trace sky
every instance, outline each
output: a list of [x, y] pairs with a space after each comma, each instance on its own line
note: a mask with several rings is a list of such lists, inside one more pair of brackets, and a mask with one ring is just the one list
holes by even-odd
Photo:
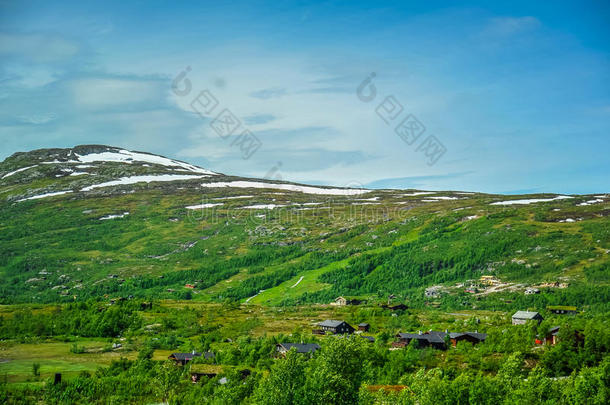
[[144, 1], [64, 2], [0, 0], [0, 161], [18, 151], [85, 144], [104, 144], [165, 155], [227, 174], [328, 185], [477, 191], [495, 193], [610, 193], [610, 1], [476, 1], [322, 2], [292, 1], [200, 2]]

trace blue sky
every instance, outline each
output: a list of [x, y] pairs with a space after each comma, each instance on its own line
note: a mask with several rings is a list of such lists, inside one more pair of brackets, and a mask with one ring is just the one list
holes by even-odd
[[[152, 152], [192, 162], [223, 173], [322, 184], [382, 187], [463, 190], [509, 193], [591, 193], [610, 192], [610, 4], [604, 1], [540, 2], [333, 2], [176, 2], [165, 1], [123, 2], [0, 1], [0, 160], [17, 151], [98, 143]], [[236, 133], [248, 128], [261, 142], [260, 148], [246, 160], [233, 137], [222, 139], [209, 124], [226, 107], [243, 123]], [[410, 113], [426, 128], [424, 134], [409, 146], [393, 130]], [[205, 89], [220, 103], [210, 114], [196, 115], [190, 104]], [[402, 112], [387, 125], [375, 110], [389, 95], [402, 105]], [[447, 150], [432, 166], [420, 145], [432, 134]], [[375, 100], [364, 102], [356, 96], [356, 88], [374, 71]], [[171, 90], [173, 80], [189, 66], [190, 94], [180, 96]]]

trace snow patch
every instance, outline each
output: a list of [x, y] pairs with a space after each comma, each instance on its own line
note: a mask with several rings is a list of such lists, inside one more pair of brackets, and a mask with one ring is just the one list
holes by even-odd
[[194, 210], [199, 209], [210, 208], [223, 205], [222, 203], [206, 203], [198, 205], [184, 207], [187, 209]]
[[586, 206], [591, 205], [597, 203], [601, 203], [605, 201], [602, 199], [594, 199], [592, 200], [591, 200], [577, 204], [579, 206]]
[[257, 204], [259, 205], [254, 205], [241, 207], [239, 208], [246, 209], [271, 209], [283, 207], [286, 207], [286, 205], [266, 204]]
[[68, 193], [72, 193], [72, 190], [65, 190], [67, 191], [62, 191], [49, 193], [30, 197], [18, 200], [16, 201], [19, 202], [23, 202], [21, 201], [40, 199], [54, 196], [63, 195]]
[[245, 195], [243, 196], [235, 196], [219, 197], [214, 199], [217, 200], [222, 200], [239, 199], [248, 198], [252, 198], [255, 196], [249, 195]]
[[18, 169], [12, 172], [8, 173], [1, 178], [4, 179], [8, 177], [23, 171], [36, 167], [38, 165], [35, 165], [31, 166]]
[[204, 183], [200, 186], [208, 188], [232, 187], [237, 188], [261, 188], [285, 190], [295, 192], [299, 192], [307, 194], [332, 195], [348, 196], [364, 194], [369, 192], [372, 190], [362, 189], [349, 189], [327, 188], [308, 186], [299, 186], [291, 184], [282, 184], [248, 181], [232, 181], [230, 182], [224, 182]]
[[403, 196], [416, 196], [423, 195], [436, 194], [436, 192], [415, 192], [411, 193], [403, 194]]
[[107, 220], [111, 219], [122, 218], [130, 214], [129, 212], [123, 212], [122, 214], [110, 215], [109, 215], [99, 218], [99, 220]]
[[430, 199], [441, 200], [455, 200], [459, 199], [457, 197], [443, 196], [433, 196], [429, 197], [426, 197]]
[[570, 196], [557, 196], [557, 197], [545, 199], [530, 199], [512, 200], [496, 202], [489, 204], [492, 205], [504, 205], [525, 204], [529, 204], [533, 203], [553, 201], [558, 200], [574, 198]]
[[120, 162], [130, 164], [135, 161], [143, 162], [160, 165], [168, 167], [178, 167], [191, 172], [210, 175], [217, 175], [214, 172], [195, 166], [182, 162], [159, 156], [123, 150], [119, 150], [118, 152], [109, 152], [93, 153], [85, 155], [76, 155], [79, 161], [83, 163], [100, 162]]
[[47, 162], [41, 162], [41, 164], [68, 164], [81, 163], [78, 161], [60, 161], [56, 159], [55, 160]]
[[115, 180], [86, 187], [80, 191], [89, 191], [98, 188], [113, 186], [134, 184], [142, 182], [150, 183], [151, 182], [166, 182], [184, 180], [189, 180], [201, 178], [206, 176], [188, 175], [173, 175], [168, 174], [164, 175], [148, 175], [134, 176], [122, 178]]

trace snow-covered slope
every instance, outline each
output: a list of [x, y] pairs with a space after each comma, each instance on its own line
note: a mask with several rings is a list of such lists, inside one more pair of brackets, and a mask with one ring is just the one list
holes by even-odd
[[[168, 193], [174, 193], [183, 189], [199, 192], [236, 188], [261, 189], [256, 194], [270, 190], [279, 190], [289, 193], [350, 197], [370, 192], [370, 190], [311, 186], [282, 182], [259, 181], [226, 175], [174, 159], [148, 153], [131, 151], [121, 148], [99, 145], [85, 145], [67, 149], [43, 149], [25, 153], [17, 153], [0, 164], [0, 200], [19, 202], [70, 194], [70, 198], [85, 198], [91, 195], [122, 194], [144, 188], [162, 188]], [[3, 193], [2, 186], [7, 186]]]
[[214, 208], [221, 209], [262, 210], [323, 210], [334, 204], [346, 204], [372, 210], [376, 208], [402, 210], [424, 205], [446, 205], [453, 209], [464, 209], [470, 206], [469, 200], [484, 197], [482, 201], [489, 205], [510, 207], [566, 200], [584, 206], [603, 204], [607, 196], [578, 197], [549, 194], [525, 196], [518, 198], [449, 191], [395, 190], [377, 190], [306, 185], [287, 182], [245, 178], [223, 174], [167, 157], [115, 147], [99, 145], [84, 145], [66, 149], [43, 149], [22, 153], [17, 153], [0, 163], [0, 202], [23, 204], [34, 201], [56, 199], [83, 199], [154, 191], [160, 195], [179, 196], [189, 201], [179, 205], [190, 210]]

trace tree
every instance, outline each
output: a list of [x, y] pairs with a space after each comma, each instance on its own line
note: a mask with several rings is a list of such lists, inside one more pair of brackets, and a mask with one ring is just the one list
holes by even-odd
[[359, 390], [367, 368], [367, 348], [364, 340], [353, 337], [344, 337], [331, 340], [321, 353], [310, 365], [307, 382], [307, 403], [353, 404], [357, 402]]
[[528, 374], [527, 379], [522, 380], [518, 388], [510, 391], [511, 402], [516, 403], [527, 403], [531, 404], [536, 403], [555, 403], [560, 401], [560, 391], [556, 382], [548, 377], [547, 372], [544, 368], [537, 366]]
[[607, 357], [597, 368], [583, 368], [577, 375], [575, 371], [563, 386], [562, 393], [566, 403], [575, 404], [607, 404], [610, 400], [610, 358]]
[[140, 362], [152, 359], [154, 353], [154, 349], [151, 345], [146, 345], [139, 351], [138, 356], [138, 361]]
[[303, 403], [304, 398], [304, 394], [305, 357], [301, 354], [297, 353], [293, 347], [286, 355], [284, 359], [278, 360], [271, 370], [270, 374], [260, 385], [254, 394], [259, 404], [282, 405], [288, 405], [298, 403]]
[[499, 404], [505, 396], [504, 388], [496, 378], [490, 378], [483, 375], [479, 374], [473, 381], [469, 388], [469, 402], [477, 404]]
[[168, 361], [166, 361], [157, 366], [157, 374], [155, 380], [154, 386], [159, 394], [162, 398], [164, 402], [166, 402], [172, 391], [176, 386], [180, 379], [180, 370]]
[[516, 388], [520, 384], [522, 373], [522, 368], [524, 360], [524, 355], [520, 352], [515, 352], [509, 356], [500, 369], [498, 375], [502, 383], [506, 384], [507, 388], [512, 389]]

